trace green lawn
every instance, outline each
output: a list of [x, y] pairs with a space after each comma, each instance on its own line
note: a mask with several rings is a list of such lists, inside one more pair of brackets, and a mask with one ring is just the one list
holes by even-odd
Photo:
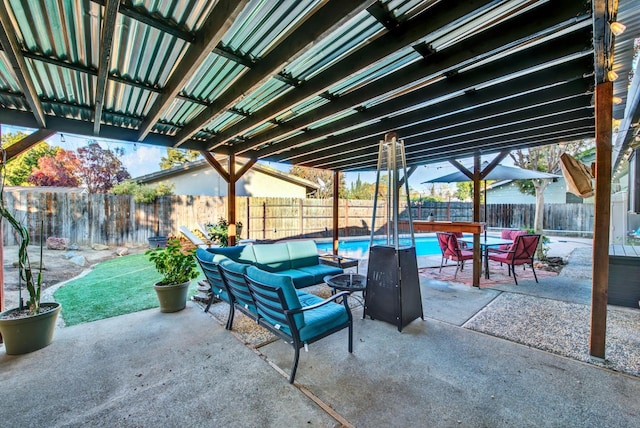
[[[71, 281], [58, 289], [54, 294], [55, 300], [62, 304], [62, 315], [67, 326], [83, 323], [125, 314], [151, 308], [158, 307], [157, 297], [152, 285], [161, 278], [145, 254], [141, 254], [124, 256], [98, 264], [91, 272], [84, 276]], [[197, 280], [192, 282], [190, 296], [196, 293]], [[205, 277], [201, 274], [198, 280]]]

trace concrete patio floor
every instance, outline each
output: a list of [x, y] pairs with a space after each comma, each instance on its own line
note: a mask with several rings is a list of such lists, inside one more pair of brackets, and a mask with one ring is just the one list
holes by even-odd
[[[399, 333], [392, 324], [361, 318], [361, 308], [354, 309], [354, 353], [347, 353], [347, 331], [340, 332], [311, 345], [308, 353], [302, 352], [295, 385], [289, 385], [286, 378], [292, 363], [293, 349], [281, 341], [268, 342], [256, 349], [245, 345], [241, 334], [226, 331], [215, 318], [202, 312], [201, 306], [190, 302], [183, 312], [163, 315], [155, 309], [56, 330], [55, 340], [49, 347], [20, 357], [7, 356], [0, 347], [0, 422], [3, 427], [32, 426], [225, 426], [252, 427], [283, 426], [432, 427], [527, 426], [633, 427], [640, 421], [640, 377], [632, 376], [462, 327], [505, 296], [525, 296], [536, 299], [553, 299], [554, 284], [524, 285], [515, 291], [473, 288], [451, 283], [444, 284], [421, 282], [425, 321], [416, 320]], [[581, 281], [558, 278], [556, 301], [569, 304], [585, 299]], [[585, 269], [576, 268], [578, 278]]]

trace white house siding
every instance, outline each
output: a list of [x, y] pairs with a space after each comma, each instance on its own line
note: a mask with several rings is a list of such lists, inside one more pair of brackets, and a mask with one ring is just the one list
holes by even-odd
[[[487, 190], [487, 204], [531, 204], [536, 203], [535, 196], [522, 193], [515, 182], [509, 182], [504, 185], [492, 188]], [[557, 182], [553, 182], [545, 189], [544, 198], [545, 203], [567, 203], [566, 186], [563, 179], [559, 179]]]
[[[179, 195], [228, 196], [228, 189], [226, 181], [208, 164], [200, 168], [193, 168], [181, 173], [145, 181], [149, 185], [157, 184], [161, 182], [174, 185], [174, 194]], [[236, 196], [306, 198], [306, 187], [254, 170], [250, 170], [241, 177], [236, 183]], [[240, 170], [241, 164], [237, 164], [236, 168]]]

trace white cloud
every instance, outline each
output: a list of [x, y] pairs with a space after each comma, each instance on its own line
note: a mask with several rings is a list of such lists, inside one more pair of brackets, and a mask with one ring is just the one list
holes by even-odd
[[137, 145], [134, 147], [127, 145], [125, 154], [121, 160], [128, 171], [133, 178], [161, 170], [160, 169], [159, 165], [161, 157], [166, 155], [166, 148], [143, 145]]

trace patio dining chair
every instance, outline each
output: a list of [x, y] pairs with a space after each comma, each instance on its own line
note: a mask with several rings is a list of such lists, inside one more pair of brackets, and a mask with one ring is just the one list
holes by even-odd
[[473, 259], [474, 257], [473, 251], [469, 249], [462, 249], [459, 245], [457, 237], [454, 233], [444, 232], [436, 232], [437, 237], [442, 256], [440, 267], [440, 273], [446, 260], [451, 260], [456, 262], [456, 270], [454, 275], [454, 279], [457, 278], [458, 270], [463, 270], [464, 265], [464, 261]]
[[508, 250], [494, 249], [489, 249], [488, 259], [502, 263], [507, 264], [509, 276], [512, 272], [516, 286], [518, 284], [515, 270], [515, 266], [529, 264], [532, 269], [536, 283], [538, 283], [537, 277], [534, 266], [534, 257], [540, 238], [540, 234], [527, 234], [516, 236], [514, 242]]

